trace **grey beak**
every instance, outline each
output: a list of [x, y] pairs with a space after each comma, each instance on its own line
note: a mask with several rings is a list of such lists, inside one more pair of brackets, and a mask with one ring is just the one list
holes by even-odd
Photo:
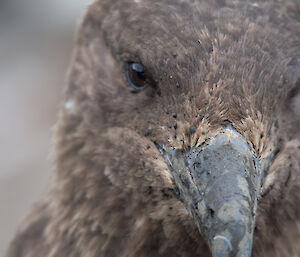
[[187, 151], [168, 149], [161, 149], [168, 164], [172, 172], [176, 183], [180, 192], [180, 197], [186, 208], [193, 217], [198, 227], [201, 234], [209, 246], [213, 257], [250, 257], [252, 249], [252, 241], [255, 222], [255, 216], [257, 204], [257, 200], [261, 185], [261, 176], [258, 160], [254, 154], [246, 141], [236, 130], [231, 127], [227, 127], [215, 137], [209, 140], [199, 147], [192, 148]]

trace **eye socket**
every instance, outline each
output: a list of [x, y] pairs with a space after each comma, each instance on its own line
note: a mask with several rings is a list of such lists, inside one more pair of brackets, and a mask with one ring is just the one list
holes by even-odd
[[125, 66], [126, 72], [126, 77], [128, 82], [132, 89], [132, 92], [135, 93], [141, 91], [147, 87], [149, 83], [145, 70], [142, 64], [134, 62], [127, 62]]

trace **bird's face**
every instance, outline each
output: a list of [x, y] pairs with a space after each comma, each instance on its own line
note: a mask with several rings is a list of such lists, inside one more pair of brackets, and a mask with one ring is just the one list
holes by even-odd
[[[263, 52], [258, 46], [260, 29], [249, 25], [239, 14], [225, 9], [218, 12], [218, 16], [204, 3], [196, 2], [166, 1], [122, 0], [96, 2], [84, 20], [79, 35], [64, 106], [58, 131], [59, 138], [58, 149], [60, 170], [69, 170], [71, 166], [77, 166], [71, 177], [77, 177], [77, 185], [82, 186], [88, 199], [102, 199], [103, 206], [108, 206], [112, 203], [103, 199], [122, 197], [128, 207], [142, 202], [145, 213], [152, 219], [161, 219], [167, 224], [173, 223], [188, 227], [193, 222], [207, 243], [213, 256], [250, 256], [258, 200], [263, 190], [268, 190], [272, 182], [265, 183], [269, 168], [275, 156], [274, 144], [278, 139], [274, 123], [286, 92], [279, 92], [283, 84], [281, 64], [275, 64], [265, 55], [272, 47], [265, 44]], [[82, 166], [64, 161], [75, 153], [79, 156]], [[65, 176], [64, 181], [69, 181], [70, 174], [66, 171], [61, 177]], [[277, 174], [272, 173], [272, 181], [276, 181]], [[273, 88], [267, 95], [268, 88]], [[269, 36], [272, 41], [272, 30]]]

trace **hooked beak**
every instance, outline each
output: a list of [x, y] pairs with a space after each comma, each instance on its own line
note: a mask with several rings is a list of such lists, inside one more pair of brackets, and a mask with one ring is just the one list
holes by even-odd
[[256, 207], [261, 185], [261, 176], [258, 159], [252, 151], [245, 139], [233, 128], [230, 126], [223, 130], [215, 137], [209, 140], [200, 146], [191, 148], [188, 151], [160, 148], [168, 165], [171, 170], [180, 193], [180, 197], [186, 208], [189, 211], [198, 227], [201, 234], [206, 241], [211, 251], [213, 257], [250, 257], [252, 249], [252, 241], [255, 222]]

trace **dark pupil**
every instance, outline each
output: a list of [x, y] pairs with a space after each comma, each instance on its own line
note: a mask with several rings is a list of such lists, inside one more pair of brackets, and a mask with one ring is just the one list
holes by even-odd
[[144, 87], [145, 85], [146, 75], [145, 77], [144, 69], [142, 65], [138, 63], [132, 63], [129, 68], [130, 70], [130, 78], [135, 87]]

